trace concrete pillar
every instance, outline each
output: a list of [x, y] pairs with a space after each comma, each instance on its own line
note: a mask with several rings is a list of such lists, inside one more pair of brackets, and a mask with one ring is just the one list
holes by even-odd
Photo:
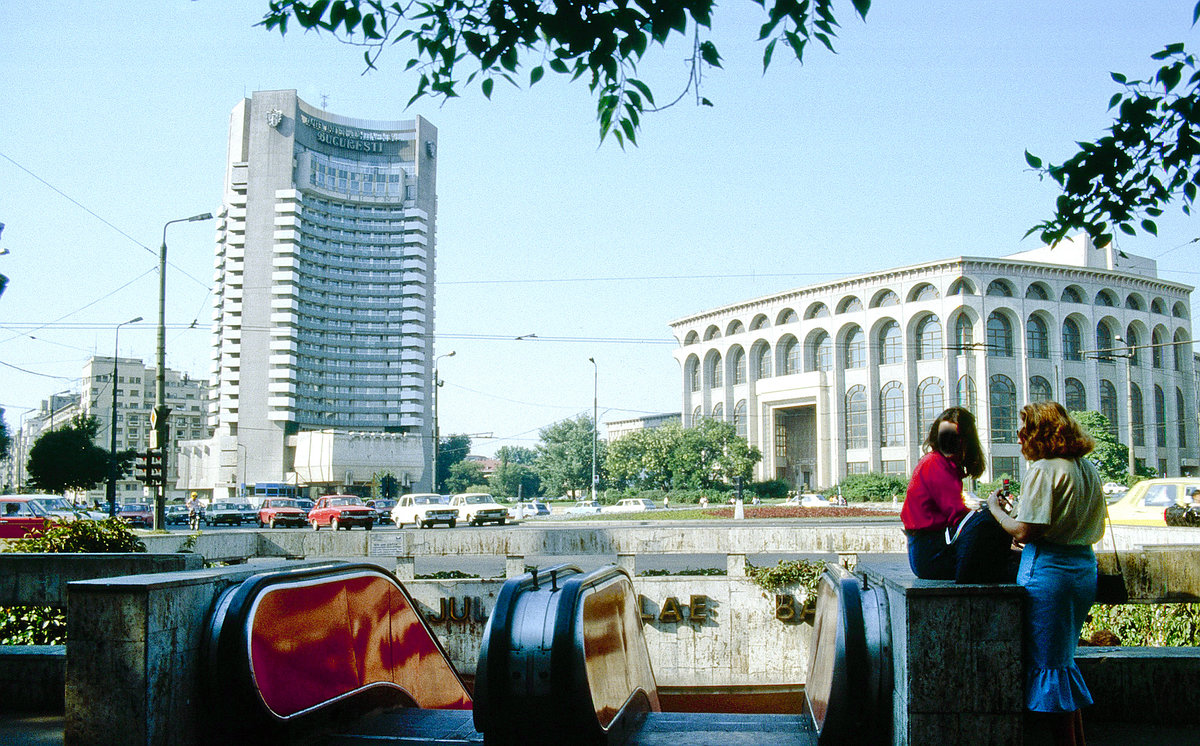
[[506, 558], [506, 577], [511, 578], [521, 576], [525, 571], [525, 557], [522, 555], [508, 555]]
[[636, 555], [631, 553], [618, 553], [617, 558], [617, 566], [627, 571], [631, 577], [636, 577], [635, 564]]
[[727, 554], [726, 558], [727, 568], [727, 577], [746, 577], [746, 554]]
[[415, 579], [415, 556], [398, 556], [396, 564], [395, 573], [396, 577], [402, 582]]

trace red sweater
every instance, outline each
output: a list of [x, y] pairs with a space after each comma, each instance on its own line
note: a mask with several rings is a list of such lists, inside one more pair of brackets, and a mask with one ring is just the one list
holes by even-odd
[[962, 496], [962, 481], [966, 474], [956, 463], [937, 451], [933, 451], [922, 457], [912, 475], [901, 513], [902, 522], [906, 530], [940, 529], [956, 524], [969, 510], [964, 504]]

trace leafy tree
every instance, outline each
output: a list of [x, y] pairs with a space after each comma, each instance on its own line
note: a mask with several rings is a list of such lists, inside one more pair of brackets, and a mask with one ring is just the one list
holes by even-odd
[[[372, 69], [386, 47], [404, 43], [409, 57], [404, 68], [421, 74], [409, 104], [425, 96], [448, 98], [459, 96], [459, 88], [478, 80], [482, 93], [490, 99], [497, 78], [519, 87], [526, 66], [528, 85], [537, 84], [547, 72], [585, 79], [596, 99], [601, 139], [611, 132], [619, 144], [635, 143], [642, 114], [666, 108], [693, 90], [698, 105], [713, 106], [700, 92], [705, 69], [721, 66], [721, 55], [709, 36], [715, 0], [595, 0], [583, 3], [559, 0], [549, 3], [531, 3], [512, 0], [417, 0], [405, 4], [376, 0], [272, 0], [261, 25], [285, 34], [292, 19], [304, 29], [326, 30], [345, 41], [365, 47], [365, 65]], [[763, 67], [766, 71], [779, 44], [799, 61], [813, 40], [832, 51], [838, 25], [834, 12], [835, 0], [755, 0], [764, 15], [757, 39], [763, 43]], [[691, 39], [690, 71], [677, 100], [659, 107], [649, 86], [637, 77], [638, 65], [654, 45], [663, 48], [674, 35]], [[865, 19], [871, 0], [850, 0], [857, 14]], [[465, 62], [472, 68], [464, 74], [460, 65]]]
[[[1089, 457], [1093, 462], [1104, 480], [1125, 483], [1128, 478], [1128, 447], [1118, 441], [1115, 428], [1105, 415], [1094, 411], [1071, 412], [1084, 431], [1094, 439], [1096, 445]], [[1137, 471], [1139, 476], [1154, 476], [1154, 472], [1140, 464]]]
[[529, 466], [534, 464], [538, 457], [538, 453], [535, 449], [516, 446], [503, 446], [496, 450], [495, 457], [502, 467], [507, 464], [519, 464]]
[[109, 451], [93, 444], [100, 425], [94, 416], [78, 415], [64, 428], [43, 433], [31, 447], [27, 464], [30, 483], [41, 490], [60, 494], [68, 490], [85, 490], [93, 487], [107, 478], [110, 466], [110, 456]]
[[491, 478], [491, 487], [494, 494], [506, 497], [514, 497], [531, 498], [540, 494], [541, 481], [534, 467], [521, 463], [504, 463], [503, 461]]
[[471, 441], [469, 436], [462, 434], [454, 434], [440, 440], [437, 463], [437, 471], [434, 492], [441, 492], [445, 490], [445, 483], [451, 472], [451, 468], [456, 464], [464, 460], [470, 451]]
[[630, 487], [666, 490], [685, 488], [705, 489], [730, 485], [734, 477], [740, 476], [749, 480], [754, 467], [761, 459], [761, 453], [736, 434], [736, 429], [732, 424], [704, 418], [696, 427], [686, 428], [674, 423], [657, 428], [634, 431], [611, 444], [609, 457], [606, 461], [606, 473], [611, 480]]
[[7, 458], [11, 444], [11, 437], [8, 431], [6, 423], [4, 419], [4, 408], [0, 406], [0, 460]]
[[848, 475], [836, 486], [825, 491], [825, 494], [830, 496], [840, 494], [847, 502], [870, 501], [889, 501], [894, 497], [903, 498], [907, 489], [907, 481], [899, 476], [878, 473]]
[[592, 482], [593, 445], [595, 445], [597, 475], [601, 474], [606, 462], [606, 443], [594, 441], [595, 431], [592, 418], [588, 415], [581, 415], [574, 419], [564, 420], [542, 429], [539, 434], [541, 441], [538, 446], [538, 458], [535, 467], [545, 491], [555, 495], [589, 490]]
[[445, 487], [447, 491], [453, 494], [471, 491], [474, 487], [487, 491], [487, 480], [483, 473], [482, 467], [478, 462], [462, 460], [450, 467], [450, 472], [445, 481]]

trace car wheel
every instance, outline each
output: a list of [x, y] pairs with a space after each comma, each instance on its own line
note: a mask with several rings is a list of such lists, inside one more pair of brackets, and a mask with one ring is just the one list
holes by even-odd
[[430, 526], [424, 521], [419, 521], [418, 524], [420, 529], [426, 529]]
[[501, 525], [505, 525], [506, 521], [506, 519], [504, 518], [502, 518], [498, 520], [498, 524]]
[[404, 525], [403, 521], [397, 520], [393, 520], [393, 525], [398, 529], [402, 529]]
[[336, 518], [331, 518], [330, 527], [332, 531], [338, 531], [341, 527], [338, 518], [334, 517]]
[[311, 523], [312, 527], [314, 531], [319, 531], [319, 524], [314, 518]]
[[448, 527], [451, 528], [455, 528], [456, 524], [456, 521], [457, 520], [453, 519], [448, 522]]
[[269, 528], [273, 530], [274, 529], [276, 528], [276, 520], [274, 516], [272, 516], [269, 520]]
[[365, 530], [370, 531], [373, 527], [373, 523], [367, 523], [365, 526]]

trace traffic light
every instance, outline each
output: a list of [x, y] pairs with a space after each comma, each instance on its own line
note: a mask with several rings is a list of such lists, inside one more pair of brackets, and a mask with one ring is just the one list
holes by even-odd
[[156, 486], [162, 483], [162, 450], [152, 450], [137, 454], [135, 465], [135, 474], [137, 479], [143, 482], [148, 486]]

